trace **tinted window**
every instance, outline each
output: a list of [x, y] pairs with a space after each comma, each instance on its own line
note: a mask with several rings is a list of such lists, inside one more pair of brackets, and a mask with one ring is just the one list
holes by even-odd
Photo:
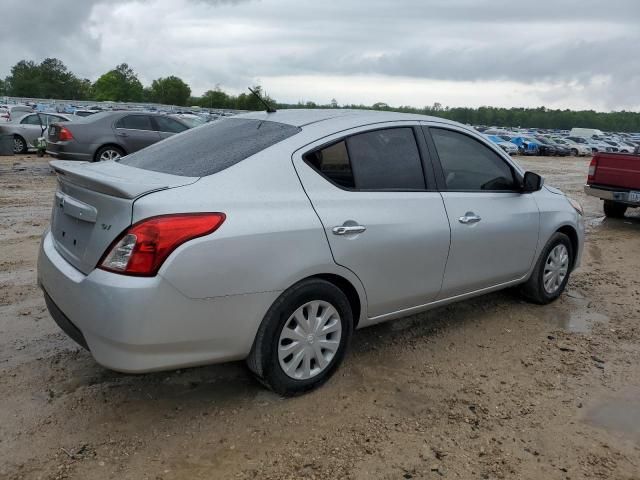
[[424, 177], [419, 154], [412, 128], [392, 128], [394, 129], [379, 130], [356, 135], [347, 139], [348, 150], [355, 181], [356, 188], [366, 190], [396, 189], [401, 190], [425, 190]]
[[122, 158], [120, 162], [130, 166], [170, 174], [197, 177], [211, 175], [227, 168], [301, 131], [295, 126], [270, 121], [236, 118], [230, 118], [210, 123], [199, 128], [192, 129]]
[[65, 118], [60, 116], [52, 115], [48, 115], [48, 123], [61, 122], [66, 122], [69, 121]]
[[323, 175], [340, 186], [362, 190], [425, 190], [425, 182], [419, 153], [412, 128], [394, 128], [358, 134], [325, 148], [307, 154], [304, 159]]
[[154, 117], [154, 119], [158, 127], [158, 130], [162, 132], [175, 133], [179, 133], [188, 129], [187, 126], [173, 119], [160, 116]]
[[149, 116], [143, 115], [130, 115], [124, 117], [117, 121], [116, 128], [128, 129], [143, 130], [154, 130], [151, 123]]
[[436, 128], [431, 128], [430, 130], [435, 143], [445, 179], [446, 187], [451, 190], [515, 190], [515, 184], [513, 172], [510, 166], [492, 150], [478, 141], [466, 135], [454, 131]]
[[335, 183], [343, 187], [350, 188], [354, 188], [355, 184], [346, 146], [345, 141], [341, 141], [337, 143], [322, 149], [312, 152], [305, 157], [306, 161], [319, 171], [323, 175]]

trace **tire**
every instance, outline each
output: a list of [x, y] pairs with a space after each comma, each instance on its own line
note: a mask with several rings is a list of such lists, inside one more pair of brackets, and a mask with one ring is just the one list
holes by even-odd
[[570, 152], [572, 156], [576, 156], [577, 158], [578, 154], [578, 150], [576, 149], [571, 149], [571, 151]]
[[94, 162], [97, 162], [111, 160], [115, 160], [125, 155], [125, 153], [120, 147], [108, 145], [97, 150], [94, 157]]
[[603, 206], [605, 215], [611, 218], [624, 218], [625, 213], [628, 207], [627, 205], [612, 201], [606, 199]]
[[22, 137], [18, 135], [14, 135], [14, 153], [17, 154], [24, 154], [28, 152], [28, 149], [27, 144], [23, 137]]
[[[563, 292], [569, 279], [573, 265], [574, 259], [573, 247], [568, 236], [557, 231], [549, 240], [542, 251], [538, 259], [535, 267], [530, 277], [521, 289], [522, 296], [530, 301], [542, 305], [550, 303], [557, 299]], [[545, 276], [549, 273], [553, 274], [548, 278], [553, 281], [548, 289], [545, 283]], [[557, 258], [558, 262], [554, 262], [553, 258]], [[553, 275], [557, 271], [559, 275]], [[562, 274], [563, 269], [567, 269]]]
[[[348, 299], [340, 289], [331, 283], [321, 279], [310, 279], [301, 282], [286, 290], [274, 303], [266, 314], [256, 335], [252, 349], [247, 360], [248, 367], [262, 384], [280, 395], [287, 396], [298, 395], [318, 387], [329, 379], [343, 359], [353, 332], [353, 314]], [[311, 333], [308, 325], [303, 323], [313, 311], [315, 304], [319, 304], [315, 318], [327, 317], [325, 327], [334, 331], [323, 336]], [[321, 349], [320, 342], [332, 342], [330, 349]], [[322, 354], [321, 361], [328, 362], [323, 366], [318, 360]], [[287, 331], [297, 338], [287, 336]], [[321, 328], [323, 324], [319, 322], [317, 326]]]

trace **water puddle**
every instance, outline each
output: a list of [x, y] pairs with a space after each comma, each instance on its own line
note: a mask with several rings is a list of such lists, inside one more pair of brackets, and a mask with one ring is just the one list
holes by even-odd
[[600, 399], [593, 407], [588, 410], [585, 416], [584, 421], [592, 426], [613, 432], [620, 433], [633, 438], [640, 443], [640, 388], [632, 388], [621, 392], [618, 396]]
[[588, 299], [580, 292], [576, 290], [567, 290], [564, 308], [552, 308], [545, 316], [546, 321], [556, 328], [564, 330], [571, 333], [587, 333], [591, 331], [596, 324], [607, 324], [609, 321], [609, 317], [600, 313], [588, 309], [590, 305]]

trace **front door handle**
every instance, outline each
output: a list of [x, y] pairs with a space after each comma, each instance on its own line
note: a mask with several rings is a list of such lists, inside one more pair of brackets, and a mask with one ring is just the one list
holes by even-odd
[[466, 212], [464, 216], [460, 217], [459, 217], [458, 221], [463, 224], [472, 224], [477, 223], [481, 221], [481, 217], [472, 212]]
[[332, 232], [335, 235], [340, 235], [357, 234], [362, 233], [366, 231], [366, 227], [361, 225], [344, 225], [340, 226], [333, 227]]

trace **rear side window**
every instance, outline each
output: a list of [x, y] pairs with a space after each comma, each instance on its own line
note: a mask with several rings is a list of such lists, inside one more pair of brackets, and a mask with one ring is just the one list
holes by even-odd
[[116, 128], [126, 129], [141, 130], [154, 130], [149, 116], [145, 115], [130, 115], [122, 118], [116, 122]]
[[[23, 118], [20, 122], [21, 124], [34, 125], [40, 125], [40, 121], [38, 117], [38, 115], [28, 115]], [[46, 119], [43, 119], [43, 123], [46, 123]]]
[[443, 171], [446, 186], [448, 190], [492, 191], [501, 190], [516, 190], [516, 184], [512, 169], [501, 157], [488, 147], [480, 142], [464, 134], [449, 130], [437, 128], [429, 128], [435, 144]]
[[119, 162], [133, 167], [175, 175], [198, 177], [212, 175], [288, 138], [300, 131], [298, 127], [277, 122], [237, 118], [229, 118], [205, 124], [201, 127], [192, 129], [122, 158]]
[[154, 117], [154, 118], [154, 119], [160, 132], [173, 133], [179, 133], [184, 131], [188, 129], [187, 126], [173, 119], [160, 116]]
[[361, 190], [425, 190], [425, 181], [419, 153], [412, 128], [402, 128], [377, 130], [351, 136], [346, 139], [306, 155], [304, 159], [322, 175], [339, 186]]

